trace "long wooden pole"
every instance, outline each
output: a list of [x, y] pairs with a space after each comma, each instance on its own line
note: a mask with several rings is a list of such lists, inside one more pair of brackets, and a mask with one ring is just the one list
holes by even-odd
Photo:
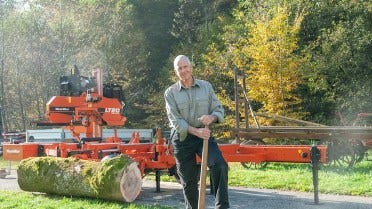
[[320, 139], [347, 140], [353, 138], [363, 140], [372, 138], [372, 127], [343, 126], [260, 126], [260, 128], [254, 128], [242, 129], [234, 130], [234, 134], [243, 138], [250, 138], [248, 137], [257, 138], [278, 138], [282, 137], [287, 138], [310, 139]]
[[[209, 139], [203, 139], [202, 159], [201, 166], [200, 183], [199, 194], [198, 205], [198, 209], [205, 209], [205, 204], [206, 186], [206, 181], [207, 167], [208, 149], [208, 143]], [[207, 129], [207, 126], [206, 127]]]

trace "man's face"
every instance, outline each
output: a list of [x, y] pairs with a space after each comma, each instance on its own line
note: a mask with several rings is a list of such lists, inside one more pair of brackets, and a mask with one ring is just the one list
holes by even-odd
[[176, 74], [181, 81], [186, 81], [192, 79], [192, 66], [188, 62], [184, 60], [180, 60], [175, 70]]

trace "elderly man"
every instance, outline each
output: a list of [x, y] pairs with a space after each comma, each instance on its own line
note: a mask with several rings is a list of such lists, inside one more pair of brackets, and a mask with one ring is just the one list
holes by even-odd
[[208, 140], [208, 165], [213, 186], [213, 193], [215, 196], [215, 208], [221, 209], [225, 208], [229, 208], [228, 193], [228, 167], [226, 162], [222, 156], [217, 144], [212, 136], [209, 126], [215, 123], [223, 122], [224, 118], [224, 110], [220, 102], [217, 98], [211, 84], [207, 81], [194, 78], [192, 72], [192, 66], [188, 57], [184, 55], [178, 55], [174, 61], [174, 70], [179, 80], [168, 88], [164, 93], [167, 114], [172, 130], [171, 136], [176, 160], [177, 172], [180, 178], [183, 188], [186, 208], [191, 208], [196, 209], [198, 205], [198, 167], [196, 161], [196, 154], [200, 156], [202, 155], [203, 140]]

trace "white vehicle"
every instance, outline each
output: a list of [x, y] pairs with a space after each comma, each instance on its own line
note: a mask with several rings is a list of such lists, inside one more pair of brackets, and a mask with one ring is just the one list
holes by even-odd
[[68, 132], [67, 132], [61, 128], [56, 128], [54, 129], [47, 129], [27, 130], [26, 133], [26, 142], [61, 142], [65, 141], [66, 138], [72, 138], [71, 134]]
[[[51, 129], [26, 130], [26, 142], [47, 142], [45, 143], [54, 142], [72, 142], [74, 138], [70, 131], [59, 128], [55, 128]], [[131, 139], [133, 132], [138, 132], [140, 136], [140, 142], [152, 142], [154, 134], [152, 129], [117, 129], [117, 136], [122, 139], [123, 142], [127, 142]], [[102, 137], [104, 141], [108, 137], [114, 137], [114, 129], [103, 129]], [[85, 137], [84, 133], [81, 138]]]

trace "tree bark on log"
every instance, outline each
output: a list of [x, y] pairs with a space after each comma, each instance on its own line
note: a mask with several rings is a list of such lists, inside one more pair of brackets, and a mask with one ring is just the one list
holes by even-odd
[[18, 167], [18, 183], [21, 189], [27, 191], [69, 196], [90, 197], [129, 202], [134, 201], [141, 191], [142, 183], [141, 173], [136, 163], [130, 158], [124, 155], [120, 155], [110, 159], [100, 162], [81, 160], [74, 158], [40, 157], [34, 157], [25, 159], [21, 161]]

